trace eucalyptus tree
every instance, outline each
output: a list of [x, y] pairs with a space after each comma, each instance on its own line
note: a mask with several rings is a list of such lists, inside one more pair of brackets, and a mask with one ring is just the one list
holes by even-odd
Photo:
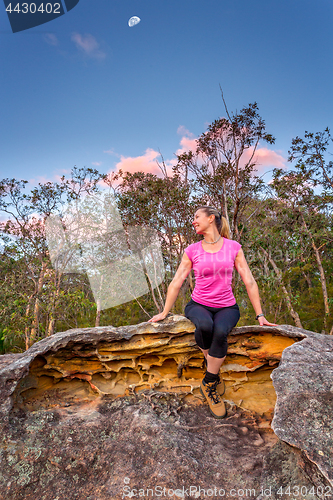
[[[98, 182], [102, 179], [103, 175], [92, 169], [79, 169], [73, 168], [71, 178], [66, 180], [64, 175], [59, 183], [48, 182], [39, 184], [29, 192], [26, 191], [28, 181], [7, 178], [0, 181], [0, 210], [3, 220], [0, 224], [0, 235], [3, 242], [4, 253], [16, 261], [16, 269], [19, 265], [20, 273], [16, 273], [15, 278], [7, 278], [7, 282], [14, 279], [13, 283], [15, 292], [12, 297], [14, 305], [21, 305], [14, 310], [16, 319], [21, 315], [21, 320], [8, 326], [8, 331], [16, 335], [24, 324], [24, 337], [25, 347], [29, 348], [37, 339], [54, 332], [56, 313], [60, 306], [59, 297], [63, 277], [61, 272], [54, 270], [51, 264], [45, 237], [45, 219], [52, 213], [61, 211], [61, 206], [66, 201], [74, 199], [82, 195], [98, 189]], [[7, 307], [11, 307], [9, 303], [8, 297]]]
[[22, 335], [27, 325], [26, 309], [27, 307], [27, 299], [31, 293], [31, 287], [26, 275], [26, 267], [24, 259], [18, 254], [15, 248], [6, 245], [6, 237], [3, 238], [3, 247], [0, 256], [0, 281], [1, 285], [0, 292], [0, 355], [8, 351], [21, 351], [25, 349], [25, 341]]
[[[302, 327], [299, 311], [300, 305], [289, 279], [289, 271], [296, 261], [297, 250], [300, 244], [299, 238], [293, 231], [292, 227], [294, 220], [288, 206], [272, 193], [265, 199], [253, 199], [247, 210], [248, 213], [254, 213], [253, 217], [248, 218], [243, 234], [242, 243], [247, 260], [261, 292], [261, 298], [265, 312], [273, 316], [273, 321], [278, 322], [282, 317], [286, 323], [291, 317], [297, 327]], [[240, 283], [240, 290], [244, 288]], [[244, 295], [243, 300], [247, 301]]]
[[[322, 253], [325, 261], [325, 254], [324, 249], [333, 243], [333, 172], [333, 163], [331, 159], [332, 153], [329, 149], [332, 148], [333, 139], [330, 130], [327, 126], [324, 130], [316, 133], [306, 131], [303, 138], [298, 136], [293, 139], [288, 158], [290, 162], [296, 161], [294, 166], [299, 175], [305, 175], [316, 189], [320, 189], [320, 207], [310, 212], [318, 219], [319, 213], [325, 218], [324, 229], [321, 225], [321, 231], [318, 236], [318, 221], [311, 227], [303, 217], [303, 226], [309, 237], [318, 264], [325, 308], [325, 329], [327, 326], [327, 320], [330, 313], [330, 308], [333, 304], [333, 282], [328, 285], [332, 291], [329, 296], [327, 289], [327, 276], [332, 282], [332, 269], [325, 273], [322, 263]], [[327, 259], [326, 263], [328, 268], [331, 259]], [[319, 242], [316, 246], [315, 237], [319, 238]], [[331, 336], [333, 333], [333, 324], [330, 331]]]
[[306, 131], [303, 138], [298, 136], [292, 140], [292, 144], [289, 153], [288, 159], [290, 162], [297, 160], [295, 166], [296, 170], [309, 175], [314, 185], [321, 185], [327, 194], [333, 194], [333, 162], [328, 160], [328, 156], [331, 155], [328, 150], [333, 141], [329, 128], [327, 127], [324, 131], [315, 133]]
[[[193, 181], [183, 181], [178, 173], [168, 177], [166, 169], [162, 167], [162, 178], [150, 173], [138, 172], [133, 173], [120, 171], [105, 180], [111, 187], [114, 182], [118, 183], [114, 190], [118, 208], [125, 227], [129, 228], [134, 226], [147, 227], [154, 229], [159, 235], [167, 273], [166, 282], [173, 276], [181, 260], [184, 248], [193, 242], [195, 234], [191, 224], [196, 202], [193, 193]], [[163, 309], [166, 291], [166, 283], [161, 288], [157, 287], [156, 293], [150, 283], [150, 290], [153, 301], [158, 311]], [[184, 284], [180, 296], [184, 303], [187, 288], [191, 285], [191, 276]]]
[[[100, 189], [99, 183], [105, 176], [97, 170], [87, 167], [79, 168], [75, 166], [71, 171], [71, 176], [67, 179], [63, 175], [59, 183], [53, 182], [40, 183], [31, 191], [30, 200], [31, 207], [40, 215], [43, 232], [43, 241], [45, 245], [45, 221], [52, 214], [57, 214], [62, 215], [63, 208], [69, 203], [91, 194], [98, 193]], [[46, 335], [52, 335], [55, 330], [56, 319], [59, 318], [64, 302], [66, 296], [71, 304], [77, 296], [74, 290], [78, 286], [78, 297], [81, 297], [81, 303], [87, 308], [89, 303], [88, 294], [89, 296], [87, 280], [85, 275], [74, 276], [70, 273], [65, 273], [61, 266], [53, 267], [49, 260], [49, 251], [47, 248], [46, 253], [48, 263], [46, 276], [47, 280], [47, 298], [44, 302], [48, 317], [47, 319], [48, 323], [46, 331]], [[82, 289], [86, 290], [86, 294], [82, 294]], [[99, 310], [96, 315], [99, 319]], [[78, 312], [81, 307], [77, 307]]]
[[[325, 246], [332, 244], [332, 232], [328, 225], [327, 211], [326, 210], [328, 197], [326, 193], [315, 194], [314, 189], [314, 185], [310, 171], [302, 170], [287, 172], [281, 169], [274, 169], [272, 187], [276, 192], [278, 197], [286, 206], [289, 211], [289, 217], [293, 220], [292, 227], [293, 234], [302, 240], [303, 244], [308, 247], [307, 253], [312, 253], [317, 266], [317, 274], [319, 278], [322, 292], [322, 297], [324, 309], [324, 331], [327, 332], [328, 326], [330, 319], [330, 310], [327, 278], [329, 273], [325, 261]], [[312, 281], [309, 278], [308, 283]]]
[[226, 117], [216, 119], [208, 127], [207, 131], [201, 134], [197, 141], [197, 147], [195, 152], [189, 151], [178, 156], [178, 163], [173, 169], [182, 176], [185, 181], [192, 176], [195, 182], [195, 189], [205, 202], [217, 207], [229, 222], [232, 237], [240, 242], [241, 237], [241, 225], [245, 210], [250, 201], [262, 191], [264, 183], [256, 174], [256, 154], [260, 141], [274, 145], [275, 139], [270, 133], [266, 132], [265, 122], [260, 115], [257, 103], [251, 103], [238, 113], [229, 113], [222, 92], [222, 97], [225, 109]]
[[[38, 322], [41, 291], [46, 270], [46, 256], [47, 248], [43, 236], [43, 230], [41, 222], [30, 202], [32, 197], [24, 192], [26, 187], [27, 181], [6, 178], [0, 182], [0, 210], [8, 219], [1, 223], [1, 230], [5, 246], [12, 249], [12, 253], [16, 254], [15, 259], [24, 261], [25, 267], [26, 279], [27, 285], [24, 290], [26, 305], [25, 315], [26, 319], [25, 334], [25, 344], [27, 349], [35, 339], [38, 328]], [[21, 289], [18, 294], [22, 294]]]

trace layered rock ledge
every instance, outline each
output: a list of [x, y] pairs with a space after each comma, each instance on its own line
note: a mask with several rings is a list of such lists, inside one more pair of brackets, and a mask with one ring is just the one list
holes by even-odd
[[[58, 333], [35, 344], [25, 353], [1, 370], [0, 374], [2, 411], [5, 415], [12, 405], [30, 410], [60, 406], [66, 403], [89, 401], [105, 396], [120, 396], [148, 389], [172, 392], [186, 393], [189, 401], [197, 399], [199, 385], [203, 375], [203, 355], [196, 345], [193, 337], [194, 325], [182, 316], [175, 316], [157, 324], [143, 323], [139, 325], [118, 328], [108, 327], [88, 328]], [[278, 366], [283, 350], [304, 337], [303, 333], [289, 326], [267, 327], [248, 326], [235, 328], [230, 334], [228, 340], [228, 355], [221, 369], [226, 385], [225, 399], [239, 406], [272, 419], [276, 398], [270, 375], [274, 367]]]
[[[194, 340], [194, 325], [182, 316], [172, 316], [161, 322], [115, 328], [111, 327], [88, 328], [58, 333], [35, 344], [24, 354], [0, 356], [0, 402], [2, 439], [0, 447], [0, 499], [64, 500], [70, 498], [97, 500], [125, 498], [125, 479], [132, 489], [146, 482], [152, 489], [158, 485], [175, 489], [191, 484], [206, 489], [214, 484], [225, 489], [224, 498], [234, 498], [231, 488], [253, 488], [258, 500], [270, 490], [270, 498], [292, 498], [279, 486], [304, 486], [302, 498], [327, 498], [328, 492], [333, 496], [332, 457], [332, 413], [333, 371], [331, 367], [333, 352], [333, 338], [287, 325], [273, 327], [248, 326], [235, 328], [228, 337], [228, 354], [221, 371], [226, 384], [225, 398], [229, 418], [218, 421], [211, 417], [198, 389], [203, 373], [203, 357]], [[193, 492], [192, 498], [202, 498]]]

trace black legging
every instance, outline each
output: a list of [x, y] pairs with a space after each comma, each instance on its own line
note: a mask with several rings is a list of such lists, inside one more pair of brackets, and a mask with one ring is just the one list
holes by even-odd
[[222, 358], [226, 355], [228, 346], [227, 341], [227, 335], [236, 325], [240, 317], [239, 307], [237, 303], [228, 307], [216, 308], [203, 305], [196, 302], [192, 298], [185, 308], [185, 316], [193, 322], [196, 326], [195, 335], [195, 339], [198, 346], [205, 350], [209, 349], [208, 354], [213, 357]]

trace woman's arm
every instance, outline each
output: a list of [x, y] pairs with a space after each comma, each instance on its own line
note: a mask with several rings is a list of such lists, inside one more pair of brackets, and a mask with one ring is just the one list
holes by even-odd
[[[262, 313], [259, 294], [259, 290], [256, 282], [251, 272], [247, 263], [242, 249], [240, 249], [235, 259], [235, 267], [242, 279], [246, 287], [249, 298], [252, 304], [255, 311], [256, 316]], [[264, 316], [258, 318], [260, 326], [264, 325], [273, 326], [277, 324], [269, 323]]]
[[171, 309], [175, 302], [183, 282], [190, 272], [192, 267], [192, 263], [188, 256], [184, 253], [182, 260], [177, 270], [175, 275], [168, 288], [164, 309], [162, 312], [152, 317], [148, 322], [154, 322], [159, 321], [165, 318]]

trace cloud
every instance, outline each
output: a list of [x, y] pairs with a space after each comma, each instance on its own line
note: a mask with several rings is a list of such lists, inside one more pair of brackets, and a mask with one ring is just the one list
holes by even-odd
[[[265, 147], [261, 147], [256, 150], [253, 160], [256, 164], [255, 168], [256, 168], [259, 173], [266, 169], [275, 167], [278, 168], [286, 168], [287, 159], [277, 152], [269, 149]], [[243, 157], [241, 161], [241, 166], [245, 165], [250, 159], [253, 153], [253, 147], [251, 147], [243, 153]]]
[[[115, 172], [119, 171], [120, 169], [124, 172], [130, 172], [132, 173], [140, 171], [153, 174], [162, 177], [162, 172], [157, 163], [157, 159], [161, 164], [162, 160], [160, 153], [151, 148], [147, 148], [144, 154], [136, 157], [128, 157], [115, 153], [113, 149], [104, 151], [104, 153], [120, 157], [120, 160], [112, 171]], [[180, 142], [180, 147], [176, 152], [176, 156], [190, 150], [196, 151], [196, 140], [193, 134], [184, 127], [180, 126], [177, 131], [178, 134], [182, 135]], [[167, 173], [170, 177], [173, 175], [172, 167], [176, 165], [178, 159], [174, 158], [172, 159], [165, 159], [164, 161]]]
[[[282, 168], [286, 168], [287, 159], [282, 156], [280, 152], [271, 150], [265, 147], [259, 147], [256, 151], [253, 159], [256, 163], [256, 168], [258, 172], [260, 172], [272, 167]], [[175, 154], [179, 155], [185, 152], [191, 151], [195, 152], [197, 148], [197, 140], [192, 133], [187, 130], [182, 124], [177, 130], [178, 134], [182, 135], [180, 142], [180, 147]], [[253, 147], [251, 147], [245, 151], [241, 160], [241, 166], [244, 166], [250, 159], [253, 153]], [[198, 160], [200, 163], [200, 158]]]
[[78, 33], [72, 33], [71, 40], [75, 43], [76, 47], [89, 57], [100, 60], [106, 57], [105, 53], [99, 49], [99, 44], [95, 38], [90, 34], [82, 35]]
[[116, 170], [119, 171], [119, 168], [125, 172], [129, 172], [133, 173], [135, 172], [142, 171], [146, 173], [151, 173], [157, 175], [161, 174], [161, 171], [158, 166], [156, 162], [157, 159], [160, 155], [160, 153], [150, 148], [147, 148], [144, 154], [140, 156], [134, 157], [126, 157], [121, 155], [121, 160], [116, 165]]
[[46, 35], [45, 33], [44, 40], [49, 44], [55, 46], [57, 46], [59, 43], [58, 39], [55, 34], [51, 33], [47, 33]]
[[195, 152], [197, 147], [197, 143], [193, 133], [192, 133], [182, 125], [178, 127], [177, 132], [180, 135], [182, 135], [180, 142], [180, 144], [181, 148], [180, 148], [176, 151], [176, 155], [179, 155], [185, 152], [191, 151]]
[[50, 183], [56, 182], [60, 183], [61, 182], [61, 178], [64, 174], [66, 177], [70, 177], [70, 170], [66, 169], [62, 168], [64, 169], [58, 169], [49, 177], [43, 175], [39, 175], [35, 177], [28, 180], [29, 185], [33, 186], [31, 187], [36, 187], [39, 183], [44, 184], [48, 182], [52, 182]]
[[185, 152], [191, 151], [195, 152], [197, 147], [197, 143], [196, 139], [187, 137], [182, 137], [180, 141], [181, 148], [179, 148], [176, 152], [177, 155], [179, 155]]
[[[150, 173], [157, 176], [161, 177], [162, 173], [156, 162], [159, 156], [160, 158], [160, 153], [156, 151], [151, 148], [147, 148], [144, 154], [136, 157], [126, 157], [120, 154], [120, 161], [116, 164], [114, 168], [107, 173], [112, 178], [120, 169], [124, 172], [131, 172], [129, 173], [141, 172]], [[120, 185], [120, 180], [114, 181], [113, 182], [113, 187]], [[101, 187], [105, 187], [104, 181], [101, 181]], [[172, 175], [172, 170], [170, 173], [168, 170], [168, 175]], [[113, 151], [109, 154], [115, 154]]]
[[[55, 177], [57, 177], [57, 175], [52, 178], [54, 179], [49, 178], [45, 176], [36, 176], [36, 178], [32, 178], [28, 180], [28, 184], [32, 186], [36, 186], [40, 183], [41, 184], [45, 184], [48, 182], [54, 182], [56, 181]], [[60, 180], [60, 176], [58, 176], [59, 178]]]
[[177, 132], [179, 135], [191, 137], [193, 138], [194, 137], [193, 133], [192, 133], [182, 125], [180, 125], [177, 130]]
[[[163, 162], [159, 152], [151, 148], [147, 148], [142, 155], [134, 157], [127, 157], [123, 155], [119, 155], [112, 149], [103, 152], [108, 154], [118, 156], [120, 160], [110, 172], [117, 173], [120, 169], [124, 172], [129, 172], [133, 173], [139, 171], [147, 173], [151, 173], [160, 177], [162, 176], [162, 172], [156, 161]], [[256, 162], [256, 168], [258, 172], [262, 172], [270, 168], [276, 167], [281, 168], [286, 168], [287, 160], [278, 152], [269, 149], [265, 147], [259, 147], [256, 151], [252, 161]], [[177, 132], [181, 136], [180, 141], [180, 145], [175, 154], [179, 155], [185, 152], [191, 151], [195, 152], [197, 147], [197, 140], [191, 132], [182, 125], [178, 127]], [[178, 159], [174, 158], [164, 160], [168, 176], [173, 176], [172, 167], [176, 165]], [[253, 147], [245, 151], [241, 160], [241, 166], [244, 166], [250, 159], [253, 153]], [[201, 161], [199, 157], [198, 161]]]
[[97, 166], [103, 165], [102, 164], [102, 162], [92, 162], [92, 165]]
[[120, 157], [119, 153], [118, 155], [111, 147], [111, 149], [103, 151], [103, 153], [109, 154], [110, 155], [114, 155], [118, 157]]

